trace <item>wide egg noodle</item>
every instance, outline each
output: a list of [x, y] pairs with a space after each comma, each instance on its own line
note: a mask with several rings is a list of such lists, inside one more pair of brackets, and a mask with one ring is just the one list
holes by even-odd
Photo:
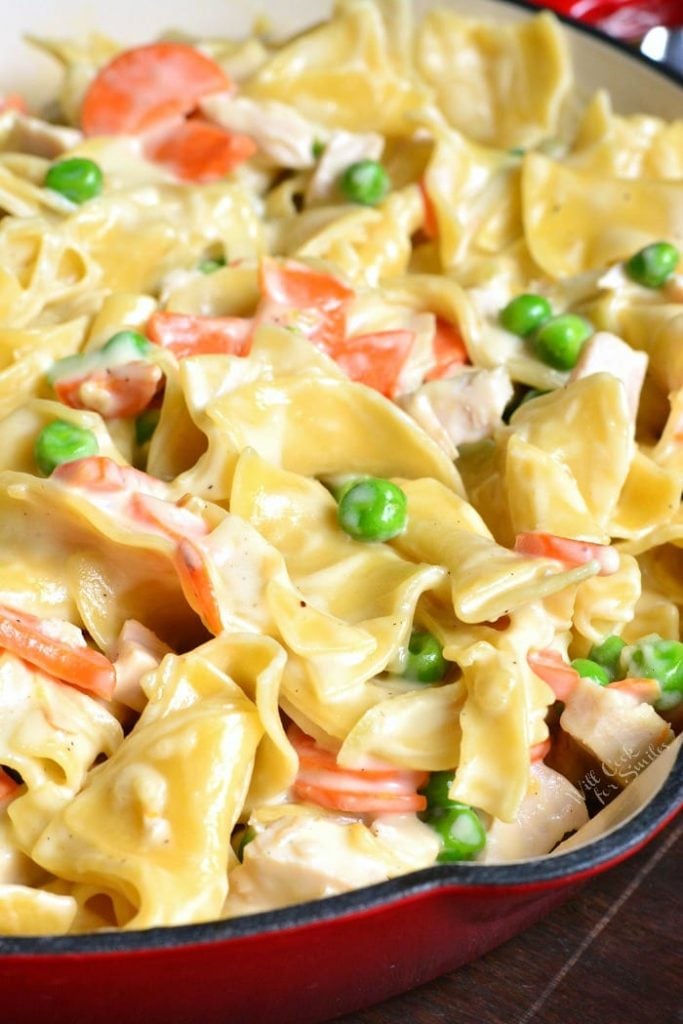
[[291, 104], [305, 116], [330, 128], [342, 128], [352, 131], [378, 131], [388, 134], [405, 131], [413, 110], [423, 104], [429, 93], [416, 82], [404, 76], [397, 65], [382, 17], [376, 6], [366, 0], [351, 0], [339, 4], [334, 19], [285, 44], [244, 85], [244, 94], [257, 99], [275, 99]]
[[[416, 58], [420, 74], [436, 91], [437, 101], [451, 124], [478, 142], [503, 148], [532, 145], [559, 132], [561, 114], [572, 82], [570, 60], [565, 39], [555, 19], [546, 13], [513, 25], [502, 25], [467, 18], [441, 8], [428, 13], [417, 33]], [[515, 95], [515, 104], [510, 103], [510, 95]]]
[[223, 837], [231, 831], [242, 805], [250, 777], [255, 750], [262, 731], [255, 707], [226, 675], [196, 653], [180, 659], [169, 655], [160, 667], [150, 700], [125, 744], [107, 762], [92, 772], [80, 794], [48, 824], [32, 851], [34, 859], [56, 875], [120, 890], [137, 911], [126, 928], [212, 919], [218, 915], [227, 893], [227, 849]]
[[458, 618], [467, 623], [493, 621], [528, 602], [554, 592], [595, 574], [598, 568], [590, 563], [566, 572], [559, 563], [549, 559], [527, 557], [508, 550], [495, 542], [474, 508], [433, 480], [400, 481], [408, 497], [409, 520], [406, 531], [392, 542], [402, 555], [430, 564], [442, 565], [450, 571], [453, 607]]
[[669, 239], [680, 247], [683, 243], [683, 195], [677, 182], [640, 179], [624, 180], [569, 168], [539, 153], [529, 153], [524, 160], [522, 178], [524, 220], [527, 243], [536, 262], [552, 278], [569, 276], [627, 258], [643, 246], [662, 237]]

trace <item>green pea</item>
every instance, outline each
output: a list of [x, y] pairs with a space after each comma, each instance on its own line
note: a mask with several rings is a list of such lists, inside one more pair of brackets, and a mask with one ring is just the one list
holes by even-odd
[[604, 639], [601, 643], [592, 647], [589, 653], [589, 659], [604, 668], [608, 674], [610, 682], [620, 677], [620, 665], [619, 665], [621, 653], [627, 643], [618, 636], [612, 634]]
[[99, 446], [94, 433], [90, 430], [82, 428], [73, 423], [62, 420], [55, 420], [45, 426], [39, 433], [34, 446], [34, 456], [37, 467], [43, 475], [49, 476], [58, 465], [99, 453]]
[[256, 838], [256, 830], [251, 826], [247, 826], [244, 830], [240, 839], [236, 852], [237, 857], [240, 862], [242, 862], [244, 858], [244, 851], [246, 846]]
[[356, 483], [345, 492], [338, 506], [338, 520], [343, 530], [356, 540], [367, 541], [386, 541], [403, 532], [407, 522], [407, 499], [405, 493], [396, 485], [385, 479], [369, 477]]
[[226, 266], [226, 260], [220, 256], [216, 258], [208, 258], [200, 262], [197, 269], [204, 274], [210, 274]]
[[326, 147], [324, 141], [317, 139], [313, 141], [311, 149], [311, 153], [314, 160], [318, 160], [322, 156], [324, 152]]
[[683, 701], [683, 642], [663, 639], [654, 634], [642, 639], [622, 652], [621, 663], [626, 677], [637, 677], [657, 679], [661, 688], [661, 696], [654, 705], [657, 710], [670, 710]]
[[54, 163], [49, 169], [44, 180], [44, 186], [62, 195], [76, 204], [80, 204], [99, 195], [103, 187], [103, 175], [99, 166], [93, 161], [87, 158], [73, 157]]
[[583, 318], [577, 315], [568, 313], [553, 317], [540, 327], [532, 339], [532, 346], [537, 357], [545, 363], [559, 370], [570, 370], [576, 365], [585, 342], [593, 333], [593, 327]]
[[502, 326], [507, 330], [522, 337], [526, 336], [550, 319], [552, 315], [552, 308], [549, 301], [542, 296], [534, 294], [521, 294], [512, 299], [500, 312], [499, 319]]
[[472, 808], [465, 804], [451, 804], [451, 806], [430, 816], [427, 823], [438, 833], [442, 843], [442, 848], [436, 860], [442, 863], [449, 863], [473, 859], [486, 845], [486, 832], [480, 818]]
[[656, 289], [661, 287], [673, 276], [680, 258], [679, 250], [670, 243], [661, 241], [649, 245], [638, 251], [625, 263], [625, 270], [629, 277], [637, 283], [649, 288]]
[[355, 203], [372, 206], [377, 205], [387, 194], [391, 185], [388, 174], [382, 164], [374, 160], [366, 159], [350, 165], [343, 173], [340, 180], [341, 190], [346, 199]]
[[596, 662], [589, 659], [578, 658], [571, 661], [573, 668], [578, 672], [579, 676], [593, 680], [603, 687], [612, 681], [608, 671], [601, 665]]
[[[456, 804], [458, 802], [450, 800], [448, 793], [454, 777], [454, 771], [449, 770], [431, 772], [426, 784], [420, 789], [420, 793], [426, 796], [428, 805], [430, 811], [447, 808]], [[429, 810], [425, 817], [430, 818]]]
[[136, 443], [141, 446], [148, 442], [154, 434], [160, 418], [160, 409], [147, 409], [136, 418], [135, 423], [135, 433]]
[[408, 652], [403, 673], [404, 678], [424, 683], [430, 683], [440, 681], [446, 673], [447, 663], [443, 656], [441, 644], [431, 633], [414, 631], [411, 636], [408, 647]]
[[126, 329], [116, 333], [110, 337], [100, 351], [110, 356], [122, 354], [126, 359], [132, 356], [138, 356], [147, 354], [150, 350], [151, 344], [147, 338], [139, 332], [130, 329]]

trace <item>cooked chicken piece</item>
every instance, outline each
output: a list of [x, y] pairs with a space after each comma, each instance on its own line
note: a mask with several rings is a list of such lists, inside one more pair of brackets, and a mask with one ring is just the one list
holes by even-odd
[[599, 331], [590, 338], [584, 346], [579, 359], [569, 378], [570, 382], [601, 372], [609, 373], [621, 380], [624, 385], [629, 410], [634, 423], [638, 409], [640, 394], [645, 377], [648, 361], [647, 353], [633, 349], [621, 339], [612, 333]]
[[456, 456], [458, 445], [482, 440], [490, 436], [501, 421], [502, 414], [513, 393], [512, 385], [506, 372], [501, 366], [491, 370], [464, 368], [452, 377], [425, 383], [415, 391], [400, 398], [399, 403], [444, 449], [452, 457]]
[[38, 118], [15, 111], [8, 111], [2, 115], [0, 122], [0, 148], [5, 151], [14, 151], [51, 159], [58, 157], [77, 146], [83, 139], [82, 132], [76, 129], [49, 123]]
[[623, 691], [604, 686], [581, 676], [567, 701], [559, 725], [582, 747], [592, 754], [599, 764], [602, 775], [606, 776], [622, 787], [628, 784], [662, 747], [673, 740], [673, 733], [669, 725], [650, 705]]
[[[230, 873], [230, 892], [222, 913], [229, 917], [273, 909], [348, 891], [363, 886], [386, 880], [407, 871], [434, 863], [440, 843], [434, 833], [412, 815], [410, 841], [416, 845], [407, 859], [401, 842], [394, 850], [397, 834], [405, 829], [405, 822], [396, 821], [392, 824], [387, 816], [377, 820], [371, 832], [364, 824], [334, 819], [304, 811], [294, 814], [284, 814], [261, 832], [244, 848], [244, 862]], [[404, 819], [408, 815], [393, 815], [394, 819]]]
[[500, 863], [541, 856], [547, 853], [568, 833], [575, 831], [587, 822], [588, 818], [584, 797], [566, 778], [541, 762], [531, 766], [529, 791], [522, 803], [515, 821], [508, 823], [495, 819], [488, 830], [486, 845], [477, 860], [483, 863]]
[[382, 154], [384, 141], [381, 135], [374, 133], [355, 133], [338, 129], [330, 136], [307, 190], [307, 202], [310, 204], [328, 201], [334, 197], [339, 178], [350, 165], [365, 160], [379, 160]]
[[224, 128], [250, 136], [258, 145], [260, 153], [277, 166], [296, 169], [312, 167], [315, 163], [314, 145], [321, 137], [321, 130], [297, 112], [295, 108], [277, 101], [256, 101], [227, 91], [206, 96], [199, 105], [204, 115]]
[[132, 619], [125, 622], [119, 635], [114, 663], [116, 682], [113, 699], [137, 711], [141, 711], [148, 700], [139, 683], [144, 674], [157, 668], [163, 658], [171, 649], [150, 630], [136, 620]]

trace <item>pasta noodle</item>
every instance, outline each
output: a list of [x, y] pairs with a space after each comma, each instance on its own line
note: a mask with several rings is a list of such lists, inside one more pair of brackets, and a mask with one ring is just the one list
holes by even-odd
[[414, 25], [408, 0], [339, 0], [331, 19], [288, 41], [170, 38], [130, 50], [100, 35], [78, 41], [33, 40], [62, 64], [64, 83], [47, 120], [6, 103], [0, 114], [0, 562], [0, 934], [43, 935], [200, 922], [319, 898], [443, 862], [495, 863], [546, 855], [596, 811], [581, 764], [627, 784], [644, 755], [672, 742], [683, 692], [683, 648], [680, 635], [683, 459], [683, 124], [615, 114], [604, 91], [579, 103], [566, 38], [547, 12], [509, 27], [436, 10]]

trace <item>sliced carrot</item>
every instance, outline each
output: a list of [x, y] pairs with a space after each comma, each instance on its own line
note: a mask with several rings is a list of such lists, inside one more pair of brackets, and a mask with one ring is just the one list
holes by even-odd
[[164, 535], [178, 542], [188, 538], [196, 539], [205, 536], [209, 532], [209, 528], [202, 518], [189, 510], [174, 503], [148, 494], [134, 493], [131, 497], [129, 506], [132, 516], [146, 526], [154, 526]]
[[354, 292], [337, 277], [292, 260], [263, 259], [260, 266], [260, 283], [262, 295], [268, 300], [286, 308], [304, 309], [310, 307], [328, 310], [340, 308], [354, 296]]
[[28, 107], [24, 98], [19, 93], [6, 93], [0, 97], [0, 113], [10, 110], [25, 114], [28, 113]]
[[96, 411], [106, 419], [122, 418], [136, 416], [145, 410], [157, 394], [163, 379], [163, 373], [159, 367], [146, 361], [137, 361], [108, 369], [95, 370], [82, 376], [58, 379], [53, 386], [58, 399], [72, 408]]
[[658, 681], [652, 678], [629, 677], [606, 684], [606, 689], [615, 690], [629, 695], [641, 703], [643, 702], [651, 704], [658, 700], [661, 695], [661, 687]]
[[425, 796], [415, 793], [387, 793], [361, 794], [317, 786], [300, 779], [294, 783], [294, 793], [300, 799], [334, 810], [352, 813], [369, 813], [373, 814], [419, 812], [426, 809], [427, 803]]
[[115, 684], [115, 672], [112, 663], [102, 654], [86, 646], [74, 646], [58, 639], [54, 639], [41, 629], [41, 620], [35, 616], [0, 605], [0, 646], [11, 653], [61, 681], [108, 700], [112, 697]]
[[610, 546], [592, 543], [562, 537], [542, 532], [519, 533], [515, 540], [514, 548], [517, 552], [533, 556], [551, 558], [572, 566], [578, 566], [596, 560], [600, 566], [599, 576], [611, 575], [619, 571], [620, 561], [618, 550]]
[[19, 783], [0, 766], [0, 803], [1, 803], [15, 795], [16, 792], [19, 788]]
[[544, 650], [530, 651], [527, 656], [527, 661], [531, 669], [536, 675], [550, 686], [558, 700], [565, 701], [570, 697], [579, 680], [579, 674], [562, 656], [559, 652], [549, 648]]
[[197, 613], [208, 630], [216, 636], [223, 630], [218, 603], [206, 561], [198, 545], [187, 538], [178, 543], [174, 559], [175, 566], [185, 598], [192, 609]]
[[537, 763], [543, 761], [549, 753], [551, 749], [551, 741], [549, 737], [547, 739], [530, 747], [530, 759], [531, 763]]
[[128, 50], [118, 55], [98, 73], [86, 92], [81, 111], [81, 125], [86, 135], [138, 134], [185, 116], [194, 110], [202, 97], [211, 93], [231, 89], [232, 82], [217, 63], [190, 45], [172, 42], [158, 42]]
[[210, 122], [194, 118], [177, 122], [162, 135], [149, 138], [145, 144], [145, 154], [149, 159], [165, 168], [181, 180], [198, 183], [208, 183], [225, 177], [255, 154], [258, 147], [249, 136], [230, 132]]
[[433, 349], [435, 364], [425, 377], [426, 381], [441, 379], [452, 375], [459, 367], [468, 363], [469, 359], [466, 347], [456, 326], [441, 318], [437, 318]]
[[406, 330], [396, 330], [364, 335], [348, 339], [339, 344], [331, 354], [337, 363], [352, 380], [366, 385], [389, 397], [395, 396], [400, 374], [414, 340], [414, 332]]
[[53, 472], [50, 478], [68, 486], [80, 487], [96, 491], [116, 491], [125, 487], [124, 467], [120, 466], [108, 457], [95, 455], [61, 464]]
[[424, 216], [422, 230], [427, 239], [432, 240], [438, 238], [438, 221], [435, 208], [427, 189], [424, 178], [419, 183], [424, 209]]
[[171, 351], [179, 359], [189, 356], [207, 354], [247, 355], [254, 321], [245, 318], [231, 317], [212, 317], [166, 312], [155, 312], [149, 320], [146, 330], [147, 335], [152, 342]]
[[428, 780], [428, 773], [401, 769], [386, 765], [366, 770], [341, 768], [333, 753], [322, 748], [312, 739], [292, 724], [287, 734], [299, 757], [299, 771], [293, 786], [294, 796], [333, 810], [373, 814], [423, 811], [427, 805], [426, 797], [416, 791]]

